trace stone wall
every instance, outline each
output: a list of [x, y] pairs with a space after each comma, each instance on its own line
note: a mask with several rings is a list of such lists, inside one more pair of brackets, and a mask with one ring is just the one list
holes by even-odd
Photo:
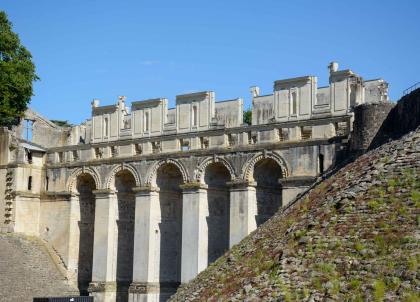
[[384, 121], [395, 104], [390, 102], [384, 102], [380, 103], [363, 104], [355, 107], [354, 111], [355, 117], [354, 115], [353, 131], [351, 141], [351, 149], [359, 151], [367, 150], [369, 147], [372, 141], [377, 135], [378, 131], [381, 127]]
[[370, 146], [370, 149], [375, 148], [390, 140], [398, 139], [403, 135], [416, 129], [420, 124], [420, 89], [417, 89], [409, 94], [402, 97], [394, 108], [389, 113], [378, 131], [376, 136], [374, 137]]
[[350, 145], [351, 151], [361, 152], [375, 148], [391, 140], [397, 139], [408, 132], [413, 131], [420, 125], [420, 88], [399, 99], [397, 104], [389, 102], [372, 103], [359, 105], [354, 110], [354, 117], [353, 130]]

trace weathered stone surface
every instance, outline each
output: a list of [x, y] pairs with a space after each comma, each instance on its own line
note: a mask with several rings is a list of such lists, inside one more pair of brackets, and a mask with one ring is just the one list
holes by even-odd
[[343, 301], [358, 299], [371, 302], [374, 298], [386, 301], [417, 301], [420, 287], [418, 266], [420, 246], [419, 226], [420, 208], [420, 127], [416, 130], [398, 140], [382, 146], [360, 157], [309, 191], [277, 214], [198, 276], [191, 282], [182, 286], [170, 301]]
[[69, 286], [66, 279], [58, 270], [56, 264], [52, 261], [43, 244], [39, 239], [16, 234], [0, 234], [0, 300], [3, 302], [31, 302], [33, 297], [54, 296], [78, 295], [78, 290]]

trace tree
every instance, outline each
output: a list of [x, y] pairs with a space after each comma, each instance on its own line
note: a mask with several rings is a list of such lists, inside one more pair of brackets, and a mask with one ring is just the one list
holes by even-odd
[[9, 127], [18, 124], [33, 94], [32, 83], [39, 79], [35, 72], [35, 66], [32, 61], [32, 57], [30, 52], [25, 47], [21, 45], [18, 35], [12, 31], [12, 25], [4, 11], [0, 11], [0, 126], [5, 126]]
[[243, 122], [249, 125], [253, 124], [252, 123], [252, 111], [253, 110], [249, 109], [243, 112]]

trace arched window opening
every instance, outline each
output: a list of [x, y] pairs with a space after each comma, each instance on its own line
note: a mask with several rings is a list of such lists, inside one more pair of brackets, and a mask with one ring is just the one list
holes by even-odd
[[92, 280], [93, 250], [95, 211], [95, 197], [92, 191], [96, 189], [95, 181], [92, 176], [88, 174], [80, 174], [77, 179], [77, 183], [76, 187], [78, 192], [80, 217], [79, 219], [71, 222], [78, 225], [74, 227], [80, 231], [73, 238], [74, 241], [70, 242], [70, 245], [77, 245], [79, 248], [77, 257], [78, 261], [77, 280], [80, 295], [85, 296], [89, 296], [88, 289], [89, 284]]
[[127, 170], [119, 171], [115, 176], [115, 186], [118, 205], [118, 212], [117, 225], [118, 231], [117, 246], [117, 262], [116, 271], [117, 293], [117, 302], [124, 302], [128, 301], [128, 289], [133, 280], [133, 264], [134, 242], [135, 201], [135, 195], [132, 189], [136, 184], [134, 176]]
[[279, 179], [282, 178], [282, 172], [281, 168], [277, 162], [269, 157], [261, 160], [255, 164], [253, 177], [257, 184], [256, 190], [257, 204], [257, 212], [256, 221], [258, 226], [265, 222], [275, 214], [282, 205], [282, 191], [279, 183]]
[[221, 163], [212, 163], [205, 169], [204, 180], [208, 187], [207, 191], [208, 213], [208, 217], [206, 217], [208, 230], [208, 264], [210, 264], [224, 254], [229, 249], [229, 216], [230, 194], [226, 183], [230, 181], [230, 174], [227, 168]]
[[169, 284], [168, 288], [161, 290], [161, 297], [168, 297], [175, 292], [181, 280], [181, 258], [182, 236], [182, 193], [180, 187], [183, 181], [182, 175], [178, 167], [173, 164], [169, 163], [163, 165], [158, 168], [156, 178], [156, 183], [159, 190], [160, 220], [158, 233], [157, 237], [160, 242], [157, 253], [159, 256], [159, 282]]

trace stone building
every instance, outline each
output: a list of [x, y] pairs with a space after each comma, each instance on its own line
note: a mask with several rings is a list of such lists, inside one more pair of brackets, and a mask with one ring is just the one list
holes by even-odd
[[252, 87], [252, 125], [243, 124], [243, 99], [217, 101], [213, 91], [177, 95], [175, 108], [168, 108], [168, 99], [162, 98], [131, 102], [131, 109], [126, 105], [124, 96], [114, 105], [100, 106], [99, 100], [92, 101], [92, 117], [78, 126], [60, 127], [31, 110], [27, 111], [21, 125], [12, 130], [0, 129], [0, 231], [17, 232], [41, 237], [56, 251], [65, 267], [69, 283], [79, 288], [81, 294], [91, 294], [99, 301], [165, 301], [180, 284], [190, 280], [230, 248], [268, 219], [281, 207], [291, 201], [321, 174], [334, 166], [347, 147], [352, 128], [354, 106], [388, 101], [387, 83], [381, 79], [366, 81], [350, 70], [339, 70], [335, 62], [330, 64], [329, 87], [317, 87], [317, 77], [310, 76], [274, 81], [273, 94], [260, 95], [258, 87]]

